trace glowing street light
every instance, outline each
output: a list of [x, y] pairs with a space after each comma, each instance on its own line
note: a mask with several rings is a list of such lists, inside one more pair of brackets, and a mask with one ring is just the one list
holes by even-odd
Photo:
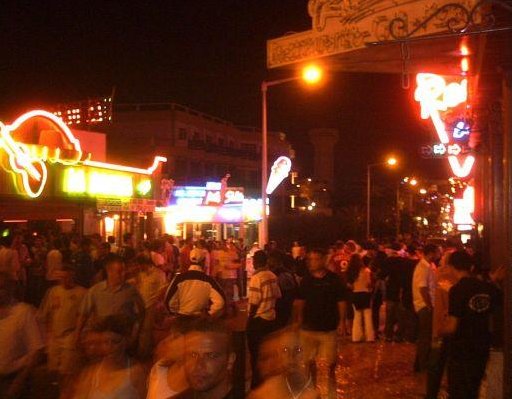
[[317, 65], [311, 64], [312, 65], [308, 65], [303, 69], [302, 74], [302, 78], [306, 83], [311, 84], [315, 84], [319, 82], [322, 78], [323, 72]]
[[391, 157], [387, 159], [386, 162], [389, 166], [395, 166], [398, 162], [396, 158], [395, 157]]
[[366, 234], [367, 238], [370, 238], [371, 232], [371, 168], [373, 167], [385, 165], [392, 167], [396, 166], [398, 164], [398, 160], [394, 157], [388, 157], [385, 162], [376, 163], [367, 165], [367, 209], [366, 230]]
[[412, 186], [416, 186], [418, 183], [418, 181], [414, 178], [410, 180], [409, 184]]
[[427, 194], [427, 190], [423, 188], [419, 190], [419, 192], [421, 195], [425, 195]]
[[262, 214], [259, 231], [259, 244], [262, 249], [268, 241], [268, 217], [266, 212], [268, 195], [266, 191], [268, 176], [268, 128], [267, 105], [267, 92], [269, 87], [278, 85], [294, 81], [301, 80], [310, 85], [314, 85], [321, 81], [323, 74], [321, 69], [317, 66], [310, 64], [303, 69], [301, 74], [287, 78], [270, 81], [264, 81], [261, 83], [262, 105], [262, 137], [261, 180]]

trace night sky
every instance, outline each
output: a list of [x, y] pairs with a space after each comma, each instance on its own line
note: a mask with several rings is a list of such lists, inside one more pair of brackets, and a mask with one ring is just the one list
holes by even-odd
[[[307, 12], [307, 0], [244, 0], [90, 1], [84, 2], [39, 0], [35, 1], [3, 0], [0, 16], [2, 57], [0, 79], [0, 118], [7, 121], [26, 109], [109, 94], [116, 87], [116, 102], [177, 102], [239, 124], [256, 126], [260, 124], [260, 84], [262, 80], [291, 76], [291, 69], [266, 71], [266, 40], [293, 31], [303, 31], [310, 28], [311, 22]], [[297, 151], [298, 161], [305, 175], [309, 174], [312, 152], [307, 137], [308, 129], [316, 127], [338, 127], [341, 133], [341, 140], [335, 149], [339, 203], [357, 202], [364, 191], [364, 174], [367, 163], [380, 162], [390, 151], [402, 157], [402, 168], [393, 174], [382, 172], [383, 176], [398, 180], [399, 176], [415, 174], [421, 177], [444, 177], [445, 166], [442, 160], [419, 160], [419, 148], [421, 144], [431, 143], [434, 137], [427, 123], [420, 122], [418, 106], [412, 99], [412, 91], [402, 90], [399, 75], [362, 74], [331, 72], [322, 87], [306, 89], [297, 84], [274, 87], [269, 92], [269, 124], [271, 129], [285, 131]]]

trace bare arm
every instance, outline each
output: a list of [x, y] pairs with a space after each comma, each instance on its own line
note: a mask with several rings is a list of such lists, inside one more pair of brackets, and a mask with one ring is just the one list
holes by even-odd
[[427, 307], [430, 309], [432, 309], [432, 303], [428, 287], [420, 287], [419, 290], [420, 294], [425, 302]]

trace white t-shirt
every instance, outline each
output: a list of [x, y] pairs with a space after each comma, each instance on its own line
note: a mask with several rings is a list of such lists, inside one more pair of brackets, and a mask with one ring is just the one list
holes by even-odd
[[436, 284], [436, 272], [435, 266], [423, 258], [418, 262], [415, 268], [413, 276], [413, 283], [412, 287], [413, 295], [413, 301], [414, 307], [416, 312], [427, 306], [420, 292], [420, 288], [428, 287], [429, 292], [432, 305], [434, 303]]
[[30, 305], [23, 303], [17, 303], [10, 307], [5, 316], [0, 316], [0, 356], [0, 375], [10, 374], [19, 370], [26, 366], [29, 359], [27, 356], [44, 347], [42, 336], [36, 321], [34, 309]]
[[18, 276], [21, 267], [20, 264], [19, 256], [17, 251], [0, 245], [0, 272], [8, 274], [13, 280], [18, 281], [20, 276]]

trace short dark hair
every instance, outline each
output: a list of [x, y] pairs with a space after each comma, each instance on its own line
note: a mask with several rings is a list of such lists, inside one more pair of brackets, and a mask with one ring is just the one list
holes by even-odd
[[226, 327], [225, 323], [220, 320], [216, 320], [209, 317], [202, 317], [190, 320], [190, 322], [186, 325], [184, 333], [186, 335], [192, 333], [212, 333], [221, 334], [226, 336], [228, 340], [228, 352], [234, 352], [233, 336], [230, 330]]
[[100, 319], [92, 325], [92, 330], [99, 333], [106, 332], [112, 332], [116, 334], [120, 335], [124, 337], [128, 337], [131, 333], [133, 326], [133, 322], [128, 316], [124, 315], [110, 315]]
[[110, 253], [110, 254], [107, 255], [105, 259], [105, 268], [107, 268], [112, 264], [116, 263], [125, 264], [124, 259], [120, 256], [119, 255]]
[[471, 255], [469, 255], [466, 251], [462, 250], [457, 250], [450, 254], [449, 258], [447, 263], [453, 267], [457, 270], [466, 271], [470, 271], [473, 265], [474, 265], [474, 261]]
[[435, 244], [428, 244], [423, 247], [423, 254], [426, 255], [434, 253], [439, 250], [439, 246]]
[[326, 251], [322, 248], [316, 247], [309, 250], [308, 253], [315, 253], [321, 255], [323, 257], [327, 256], [326, 255]]
[[147, 256], [143, 255], [138, 255], [135, 259], [135, 263], [141, 265], [153, 265], [153, 263], [151, 259]]
[[259, 250], [255, 252], [253, 256], [253, 260], [254, 268], [261, 268], [266, 266], [268, 258], [266, 253], [262, 250]]

